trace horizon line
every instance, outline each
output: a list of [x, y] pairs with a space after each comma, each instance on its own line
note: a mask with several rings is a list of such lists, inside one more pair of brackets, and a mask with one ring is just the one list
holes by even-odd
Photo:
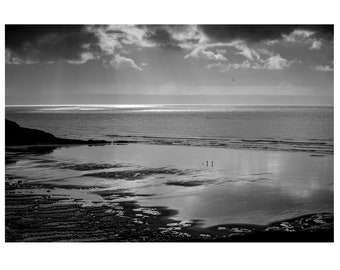
[[163, 104], [157, 103], [125, 103], [123, 104], [9, 104], [5, 104], [5, 107], [32, 107], [55, 106], [94, 106], [111, 107], [118, 106], [116, 107], [123, 106], [171, 106], [169, 105], [176, 106], [186, 106], [190, 105], [190, 106], [194, 105], [215, 106], [290, 106], [295, 107], [300, 106], [311, 107], [315, 106], [322, 107], [334, 107], [334, 104], [329, 105], [325, 104], [236, 104], [214, 103], [209, 104], [199, 103], [187, 103], [183, 104], [177, 103], [165, 103], [167, 104], [161, 103]]

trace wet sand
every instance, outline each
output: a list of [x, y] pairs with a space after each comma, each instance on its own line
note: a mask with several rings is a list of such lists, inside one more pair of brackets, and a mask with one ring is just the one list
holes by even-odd
[[[109, 174], [99, 171], [105, 169], [112, 169], [119, 170], [122, 165], [118, 163], [85, 163], [79, 164], [70, 162], [57, 164], [64, 170], [84, 174], [91, 178], [97, 170], [97, 181], [90, 181], [85, 184], [78, 185], [74, 182], [64, 182], [59, 180], [47, 181], [31, 181], [30, 176], [25, 176], [12, 175], [6, 170], [6, 207], [5, 211], [6, 228], [5, 237], [7, 242], [48, 242], [65, 241], [78, 242], [93, 241], [97, 242], [112, 241], [165, 242], [210, 241], [263, 242], [280, 241], [299, 242], [303, 241], [312, 242], [322, 241], [327, 242], [333, 241], [334, 236], [333, 227], [333, 214], [329, 212], [314, 213], [293, 218], [272, 222], [265, 225], [256, 225], [239, 223], [235, 224], [228, 223], [211, 226], [202, 226], [203, 220], [198, 219], [184, 220], [178, 220], [178, 210], [166, 207], [140, 205], [140, 199], [148, 199], [152, 195], [148, 193], [137, 192], [133, 189], [103, 189], [103, 184], [99, 179], [104, 178], [124, 178], [132, 184], [141, 179], [164, 171], [171, 176], [181, 176], [185, 174], [186, 170], [168, 168], [153, 170], [140, 169], [136, 172], [126, 171], [126, 175], [122, 172], [110, 172]], [[24, 162], [29, 158], [39, 160], [39, 166], [53, 167], [53, 160], [40, 160], [41, 155], [47, 153], [51, 150], [43, 147], [21, 151], [6, 149], [6, 164], [14, 164]], [[199, 186], [200, 183], [193, 181], [173, 181], [166, 182], [167, 186], [187, 188]]]
[[[170, 218], [176, 213], [176, 211], [160, 207], [149, 208], [140, 206], [135, 202], [105, 203], [95, 202], [89, 206], [85, 206], [81, 200], [71, 199], [62, 195], [53, 195], [53, 190], [45, 189], [52, 195], [30, 193], [30, 188], [38, 188], [42, 190], [47, 187], [21, 184], [15, 179], [6, 179], [6, 231], [5, 236], [6, 242], [57, 242], [61, 241], [74, 242], [118, 242], [122, 241], [133, 242], [192, 242], [196, 241], [205, 242], [225, 241], [246, 242], [319, 242], [328, 242], [333, 241], [334, 234], [333, 229], [333, 215], [329, 213], [321, 213], [273, 223], [266, 226], [259, 226], [243, 224], [228, 224], [205, 228], [199, 227], [199, 221], [188, 223], [179, 222]], [[125, 193], [115, 193], [115, 195], [124, 197]]]
[[[143, 206], [164, 206], [178, 211], [176, 218], [181, 220], [199, 219], [205, 221], [203, 226], [208, 227], [228, 222], [264, 225], [275, 221], [308, 214], [323, 212], [333, 212], [333, 156], [313, 157], [306, 153], [293, 153], [273, 151], [222, 149], [200, 147], [133, 144], [129, 145], [114, 145], [90, 147], [85, 146], [62, 148], [57, 149], [44, 157], [56, 162], [46, 165], [49, 170], [39, 170], [39, 160], [21, 167], [22, 174], [55, 184], [72, 185], [102, 185], [104, 189], [112, 190], [125, 189], [136, 194], [149, 194], [149, 197], [136, 197], [116, 199], [120, 201], [129, 200], [135, 200]], [[94, 164], [111, 164], [114, 168], [80, 171], [59, 169], [68, 163], [93, 168]], [[33, 170], [28, 166], [38, 166]]]

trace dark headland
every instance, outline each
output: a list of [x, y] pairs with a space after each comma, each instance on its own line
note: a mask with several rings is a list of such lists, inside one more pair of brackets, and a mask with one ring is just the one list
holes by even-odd
[[102, 140], [83, 140], [69, 139], [59, 138], [49, 133], [40, 130], [22, 127], [13, 121], [7, 120], [6, 118], [5, 127], [5, 145], [8, 146], [36, 145], [54, 145], [87, 144], [93, 145], [102, 144], [106, 144], [111, 142]]

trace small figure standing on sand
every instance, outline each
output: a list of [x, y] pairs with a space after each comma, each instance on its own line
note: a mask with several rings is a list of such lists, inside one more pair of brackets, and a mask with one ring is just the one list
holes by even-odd
[[[209, 167], [209, 161], [206, 161], [206, 167]], [[213, 166], [214, 168], [214, 162], [212, 161], [210, 163], [212, 168]], [[202, 166], [204, 166], [204, 162], [202, 162]]]

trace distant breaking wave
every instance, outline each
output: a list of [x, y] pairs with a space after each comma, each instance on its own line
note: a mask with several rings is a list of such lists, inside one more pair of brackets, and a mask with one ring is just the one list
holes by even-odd
[[102, 113], [118, 112], [131, 113], [148, 113], [161, 112], [165, 113], [170, 112], [176, 113], [177, 112], [214, 112], [253, 111], [267, 111], [278, 110], [285, 111], [293, 109], [296, 110], [302, 110], [306, 108], [332, 108], [328, 106], [289, 106], [282, 105], [278, 106], [268, 105], [260, 105], [256, 106], [248, 105], [237, 105], [215, 104], [116, 104], [112, 105], [6, 105], [6, 110], [27, 113], [47, 113], [51, 112], [58, 113], [79, 113], [88, 111]]
[[334, 150], [334, 145], [333, 140], [319, 140], [313, 139], [305, 141], [300, 141], [289, 139], [284, 140], [282, 139], [247, 139], [225, 138], [189, 138], [167, 137], [139, 136], [109, 135], [106, 136], [112, 138], [114, 143], [141, 143], [163, 145], [177, 145], [190, 146], [213, 147], [221, 148], [244, 149], [270, 150], [275, 151], [283, 151], [308, 152], [318, 154], [333, 154]]

